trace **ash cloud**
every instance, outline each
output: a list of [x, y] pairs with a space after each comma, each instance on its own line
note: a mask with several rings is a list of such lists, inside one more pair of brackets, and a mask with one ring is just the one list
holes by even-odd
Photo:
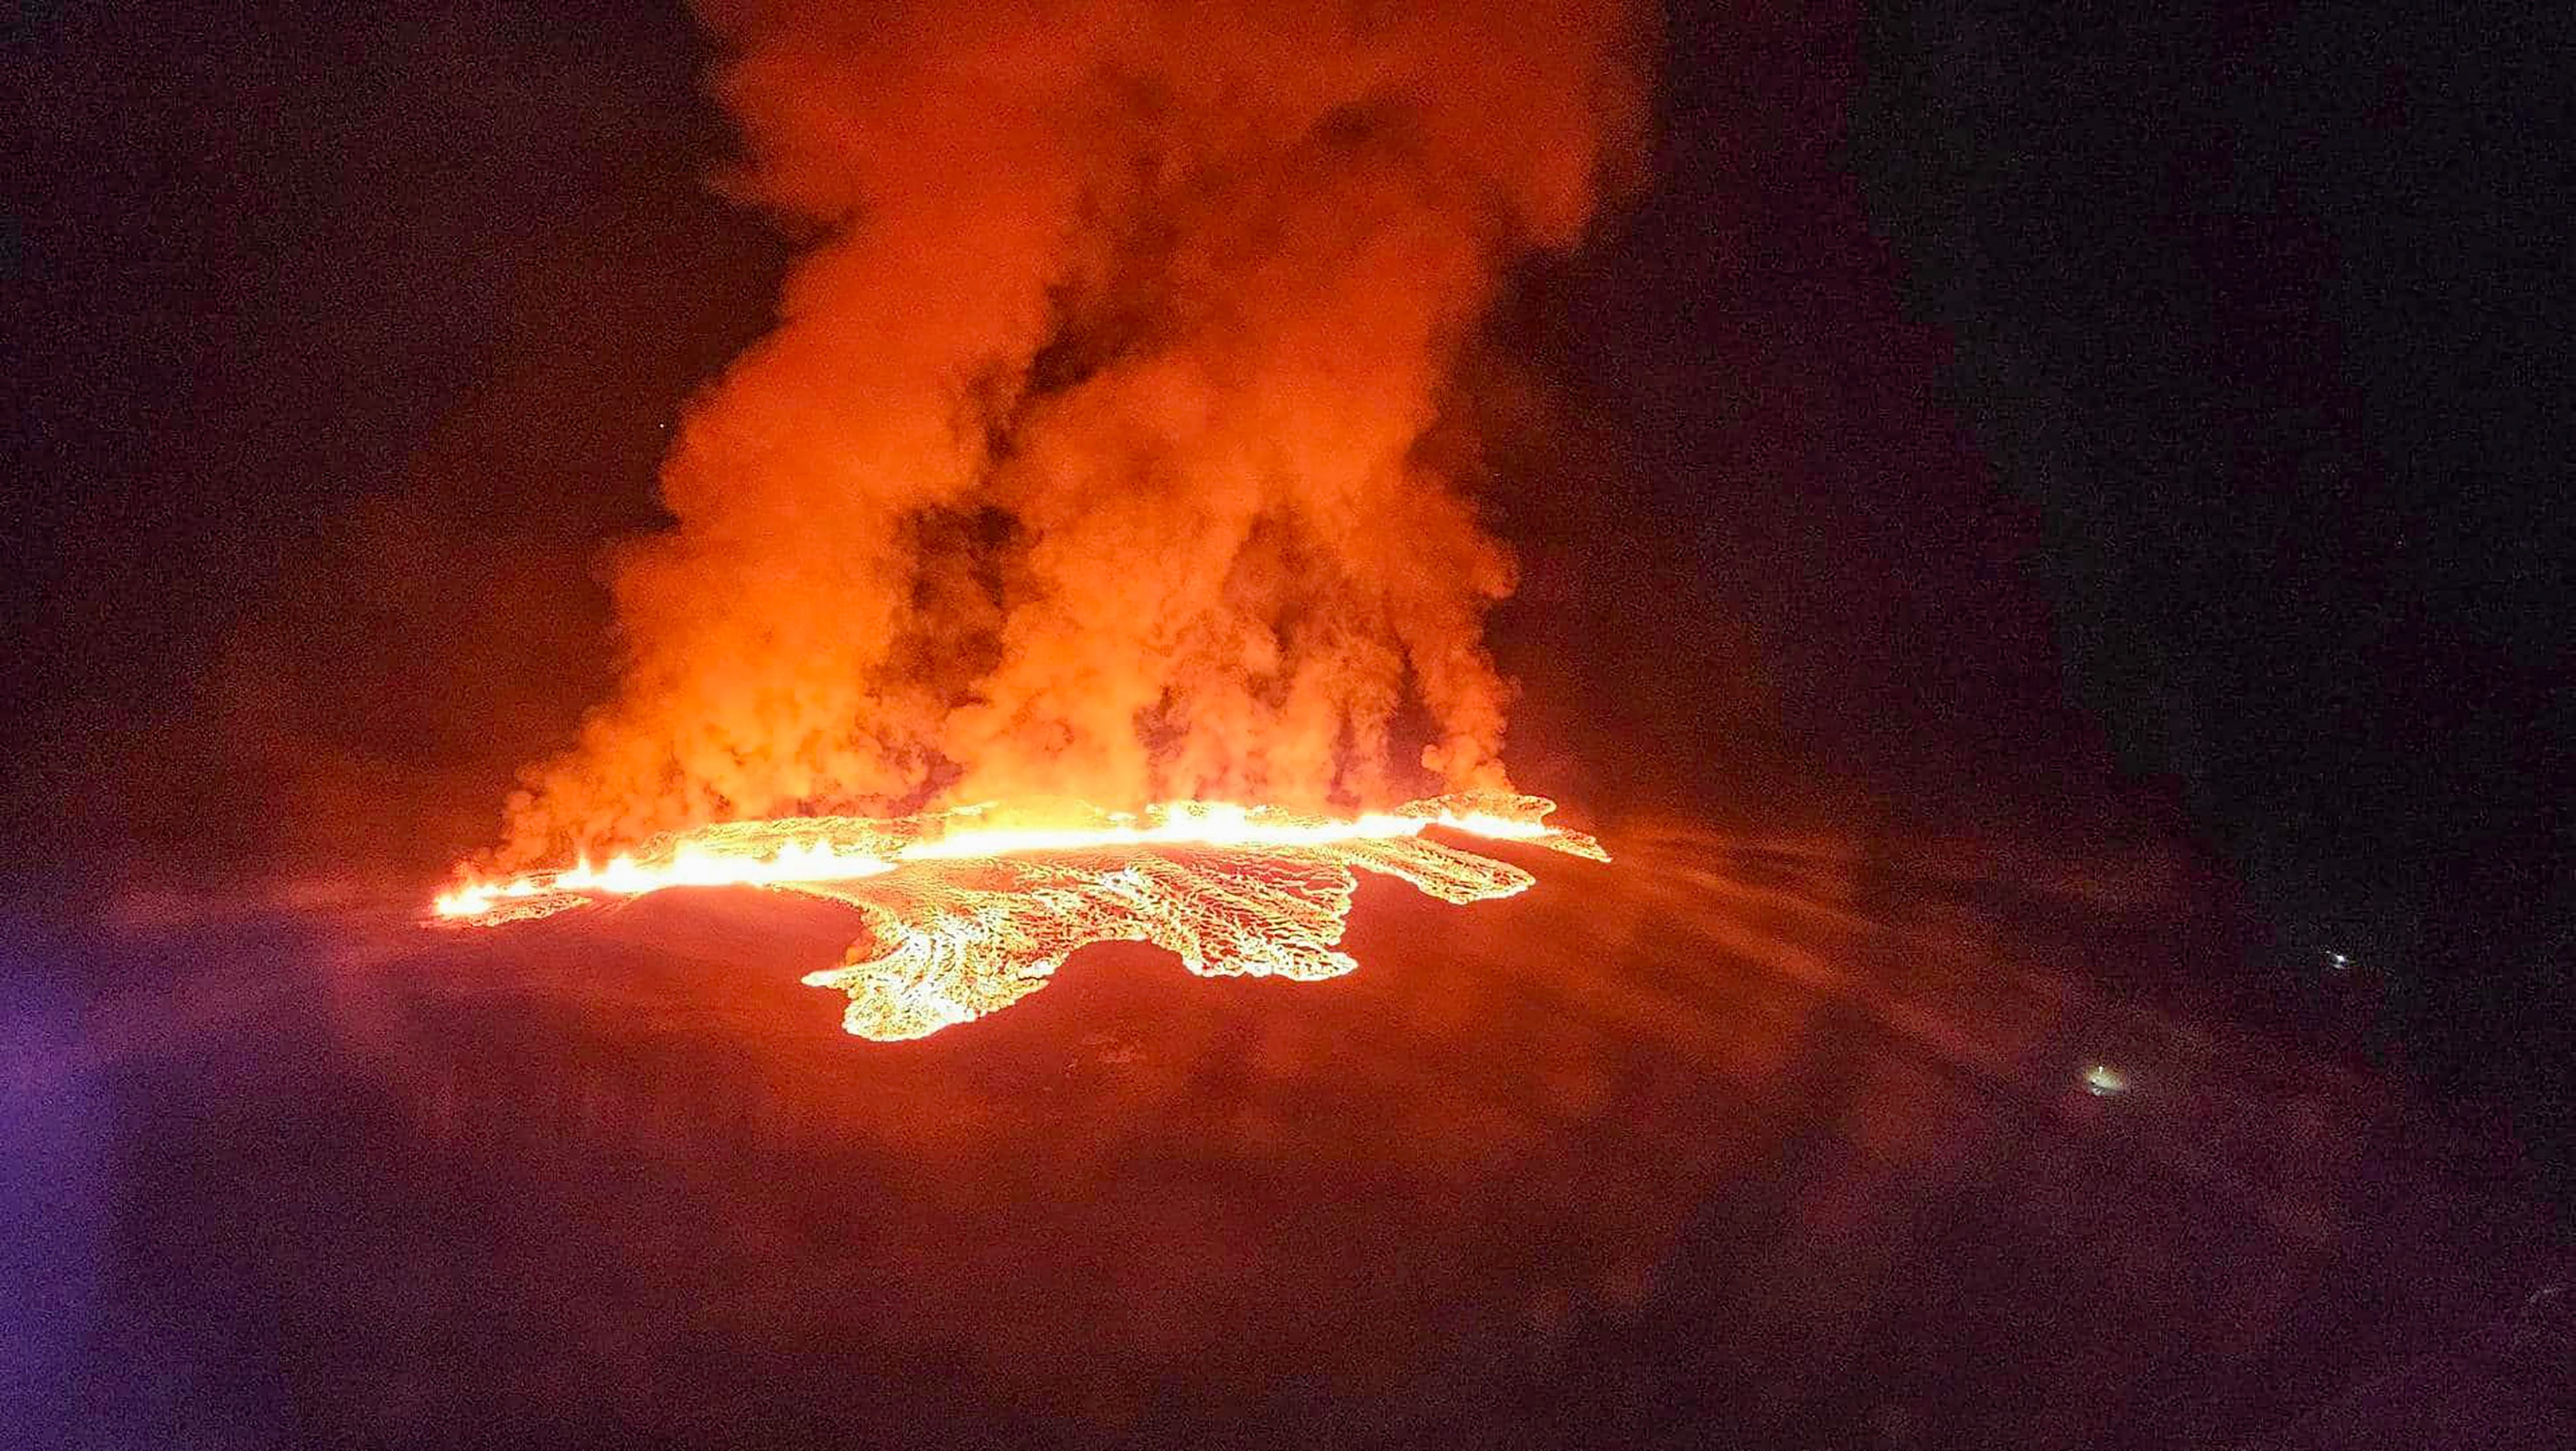
[[1640, 15], [1613, 5], [1289, 4], [704, 4], [725, 55], [712, 87], [740, 131], [744, 158], [723, 184], [808, 242], [779, 299], [777, 324], [693, 408], [662, 477], [672, 528], [625, 548], [613, 569], [625, 673], [569, 752], [532, 770], [510, 804], [508, 856], [522, 858], [717, 819], [1045, 793], [1125, 805], [1164, 797], [1385, 801], [1423, 788], [1499, 787], [1508, 688], [1480, 642], [1484, 612], [1514, 586], [1511, 554], [1477, 523], [1471, 450], [1422, 446], [1443, 413], [1453, 363], [1516, 258], [1577, 243], [1611, 179], [1632, 174], [1643, 120]]

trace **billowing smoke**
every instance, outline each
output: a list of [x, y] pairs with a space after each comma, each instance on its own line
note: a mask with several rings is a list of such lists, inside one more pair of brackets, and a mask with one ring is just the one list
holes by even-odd
[[1641, 122], [1637, 17], [1614, 4], [1340, 0], [1028, 0], [893, 5], [709, 0], [704, 14], [727, 52], [714, 84], [744, 138], [744, 162], [728, 184], [810, 241], [784, 287], [776, 330], [735, 363], [689, 417], [661, 482], [675, 526], [620, 556], [613, 585], [628, 661], [621, 689], [511, 803], [513, 856], [721, 818], [1003, 796], [1078, 795], [1110, 804], [1193, 797], [1359, 802], [1420, 788], [1500, 785], [1507, 685], [1480, 642], [1484, 612], [1514, 586], [1514, 564], [1465, 495], [1472, 449], [1427, 447], [1456, 358], [1515, 258], [1577, 242], [1608, 178], [1632, 165]]

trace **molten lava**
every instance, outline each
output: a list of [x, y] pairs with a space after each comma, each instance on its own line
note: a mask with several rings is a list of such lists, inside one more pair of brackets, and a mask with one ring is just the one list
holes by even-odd
[[850, 1033], [877, 1040], [913, 1039], [1005, 1007], [1037, 989], [1080, 946], [1126, 940], [1166, 948], [1198, 975], [1276, 975], [1306, 982], [1341, 975], [1357, 965], [1338, 949], [1359, 869], [1397, 878], [1453, 903], [1514, 895], [1534, 882], [1525, 870], [1425, 838], [1430, 827], [1475, 837], [1519, 841], [1606, 862], [1594, 838], [1544, 824], [1555, 805], [1543, 798], [1487, 792], [1443, 796], [1348, 820], [1219, 803], [1171, 803], [1135, 815], [1060, 805], [1040, 815], [989, 805], [905, 818], [804, 817], [714, 825], [662, 836], [606, 864], [463, 885], [435, 900], [437, 919], [491, 927], [675, 886], [757, 885], [831, 899], [859, 909], [868, 931], [840, 967], [809, 974], [805, 982], [842, 989], [851, 999], [843, 1024]]

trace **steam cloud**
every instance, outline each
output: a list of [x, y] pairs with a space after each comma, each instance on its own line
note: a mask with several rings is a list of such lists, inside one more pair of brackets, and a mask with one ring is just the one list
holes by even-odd
[[745, 140], [732, 188], [812, 240], [784, 287], [777, 329], [735, 363], [689, 417], [661, 481], [676, 527], [629, 547], [612, 577], [628, 663], [619, 691], [510, 803], [510, 857], [725, 818], [1013, 795], [1077, 794], [1108, 803], [1220, 795], [1293, 804], [1398, 799], [1427, 775], [1443, 788], [1499, 786], [1507, 688], [1480, 641], [1484, 612], [1514, 587], [1514, 561], [1480, 526], [1457, 476], [1426, 457], [1453, 361], [1516, 256], [1578, 241], [1604, 182], [1632, 162], [1641, 125], [1636, 15], [1599, 4], [1254, 0], [1215, 4], [959, 0], [888, 7], [711, 0], [701, 9], [728, 54], [713, 84]]

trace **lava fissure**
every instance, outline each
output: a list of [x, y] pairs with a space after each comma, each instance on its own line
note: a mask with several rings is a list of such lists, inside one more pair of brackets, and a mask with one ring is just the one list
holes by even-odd
[[1351, 972], [1357, 963], [1339, 948], [1360, 869], [1396, 879], [1453, 904], [1514, 895], [1534, 883], [1526, 870], [1423, 837], [1433, 827], [1607, 861], [1597, 840], [1544, 823], [1555, 806], [1543, 798], [1488, 792], [1437, 797], [1347, 820], [1250, 807], [1188, 803], [1155, 807], [1137, 816], [1092, 812], [1088, 821], [999, 826], [984, 807], [881, 821], [833, 816], [732, 823], [665, 835], [608, 864], [463, 885], [435, 901], [436, 920], [492, 927], [676, 886], [751, 885], [840, 901], [861, 911], [868, 931], [842, 964], [803, 979], [847, 993], [846, 1031], [879, 1041], [914, 1039], [1001, 1009], [1037, 990], [1078, 949], [1096, 942], [1139, 942], [1170, 950], [1191, 973], [1319, 980]]

